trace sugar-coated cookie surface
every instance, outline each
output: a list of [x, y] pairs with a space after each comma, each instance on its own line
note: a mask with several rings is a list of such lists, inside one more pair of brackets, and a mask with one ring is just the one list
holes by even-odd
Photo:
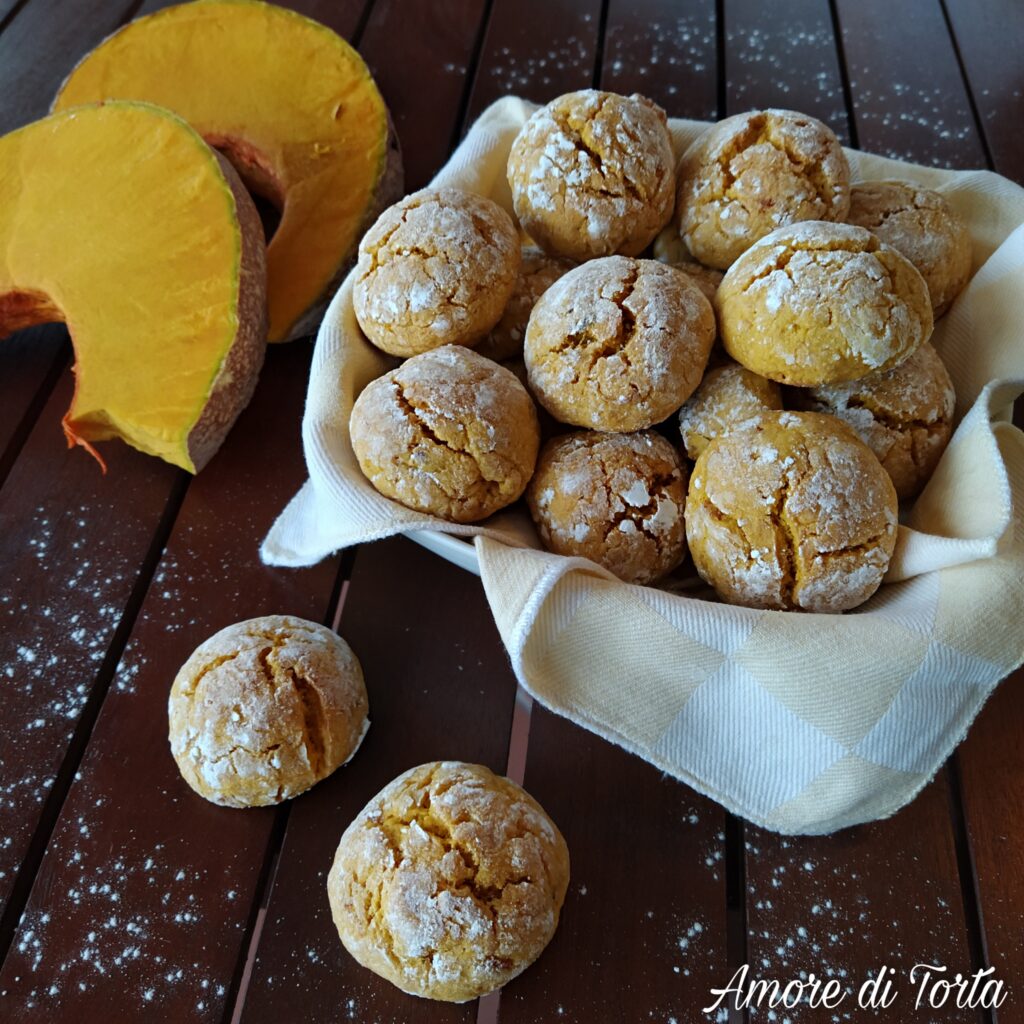
[[781, 389], [776, 383], [758, 375], [731, 361], [707, 371], [699, 387], [681, 408], [679, 414], [680, 433], [688, 456], [695, 461], [713, 439], [731, 430], [744, 428], [765, 411], [783, 409]]
[[813, 117], [788, 110], [763, 110], [734, 115], [709, 127], [686, 151], [678, 169], [676, 212], [680, 234], [691, 254], [702, 263], [725, 271], [753, 243], [780, 226], [808, 220], [843, 221], [850, 203], [849, 166], [837, 137], [827, 126]]
[[945, 366], [933, 347], [926, 342], [895, 368], [846, 384], [814, 389], [802, 389], [794, 394], [801, 407], [833, 415], [845, 421], [874, 452], [890, 476], [901, 500], [913, 498], [930, 478], [951, 436], [955, 401], [953, 385]]
[[758, 608], [836, 612], [852, 609], [870, 597], [880, 584], [893, 553], [897, 531], [897, 497], [892, 482], [873, 453], [848, 426], [834, 417], [815, 413], [772, 412], [763, 414], [753, 427], [720, 436], [703, 451], [692, 472], [686, 507], [686, 529], [691, 555], [700, 575], [728, 602]]
[[520, 260], [520, 239], [511, 218], [494, 201], [467, 191], [446, 188], [420, 190], [385, 210], [363, 238], [354, 274], [353, 303], [359, 325], [373, 344], [389, 354], [406, 357], [448, 344], [474, 345], [484, 337], [498, 321], [515, 286]]
[[369, 725], [367, 696], [360, 664], [346, 642], [323, 625], [287, 616], [266, 616], [229, 625], [201, 644], [178, 671], [169, 696], [169, 736], [172, 753], [184, 779], [193, 790], [214, 803], [237, 807], [272, 805], [299, 794], [330, 774], [353, 755]]
[[940, 193], [899, 181], [862, 182], [852, 187], [848, 222], [864, 227], [908, 258], [922, 275], [928, 287], [935, 318], [942, 316], [970, 278], [972, 262], [972, 244], [966, 224]]
[[927, 286], [910, 261], [862, 227], [813, 221], [776, 229], [749, 248], [728, 270], [714, 299], [724, 347], [733, 359], [760, 375], [784, 384], [812, 386], [847, 382], [896, 365], [932, 335], [933, 317]]
[[579, 261], [612, 254], [636, 255], [643, 251], [671, 216], [675, 190], [674, 161], [665, 111], [641, 95], [626, 96], [593, 90], [585, 90], [560, 96], [535, 112], [525, 123], [511, 146], [507, 169], [516, 214], [524, 230], [547, 252]]
[[416, 767], [393, 781], [366, 805], [342, 836], [326, 883], [334, 922], [345, 948], [360, 963], [409, 994], [461, 1003], [493, 991], [520, 973], [538, 957], [555, 932], [569, 880], [569, 854], [564, 840], [542, 807], [519, 786], [482, 766], [455, 762], [437, 762]]
[[553, 438], [542, 450], [536, 472], [526, 495], [531, 514], [545, 547], [558, 554], [590, 558], [628, 583], [650, 584], [677, 566], [687, 554], [683, 516], [688, 475], [674, 447], [658, 433], [612, 434], [582, 431]]
[[541, 404], [560, 422], [607, 431], [628, 432], [647, 428], [671, 415], [696, 388], [706, 365], [716, 332], [713, 309], [698, 287], [683, 272], [656, 261], [614, 256], [586, 262], [559, 279], [536, 303], [528, 325], [524, 354], [531, 389]]
[[456, 522], [475, 522], [519, 499], [533, 472], [540, 441], [537, 411], [529, 394], [512, 372], [463, 346], [447, 346], [411, 358], [396, 369], [371, 382], [356, 399], [350, 418], [350, 439], [362, 472], [379, 492], [411, 508]]

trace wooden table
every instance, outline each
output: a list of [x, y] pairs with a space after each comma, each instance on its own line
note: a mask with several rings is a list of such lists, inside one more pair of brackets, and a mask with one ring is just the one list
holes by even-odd
[[[273, 571], [259, 564], [256, 545], [305, 476], [298, 430], [311, 348], [302, 342], [271, 350], [256, 397], [213, 462], [197, 479], [117, 443], [105, 446], [106, 478], [85, 454], [65, 450], [59, 422], [72, 390], [66, 331], [55, 326], [26, 331], [0, 345], [0, 724], [0, 1021], [97, 1021], [474, 1021], [700, 1021], [710, 992], [747, 961], [763, 976], [789, 978], [807, 970], [854, 987], [884, 964], [902, 972], [923, 961], [966, 973], [991, 964], [1010, 990], [997, 1014], [946, 1007], [914, 1013], [909, 991], [882, 1018], [893, 1021], [1024, 1021], [1024, 675], [1005, 681], [954, 758], [911, 806], [890, 820], [825, 838], [786, 839], [755, 829], [638, 760], [540, 709], [515, 718], [519, 736], [529, 724], [524, 783], [560, 824], [573, 854], [573, 878], [558, 934], [539, 962], [495, 998], [460, 1006], [414, 1001], [359, 967], [343, 952], [330, 922], [323, 884], [335, 843], [351, 817], [382, 784], [411, 765], [444, 756], [507, 769], [517, 688], [477, 580], [400, 538], [371, 545], [303, 571]], [[292, 5], [349, 37], [365, 56], [396, 118], [410, 190], [426, 184], [473, 117], [508, 91], [539, 100], [588, 85], [651, 96], [673, 115], [712, 119], [753, 106], [787, 106], [824, 118], [848, 143], [879, 153], [955, 167], [985, 166], [1024, 181], [1024, 6], [1015, 0], [352, 0], [303, 0]], [[291, 805], [245, 812], [219, 809], [194, 796], [179, 779], [166, 742], [166, 697], [175, 670], [197, 643], [230, 621], [280, 611], [335, 624], [361, 657], [369, 683], [374, 727], [354, 763]], [[120, 23], [163, 4], [128, 0], [0, 0], [0, 131], [41, 116], [74, 61]], [[775, 1020], [858, 1020], [870, 1014], [849, 1008], [836, 1015], [804, 1006]]]

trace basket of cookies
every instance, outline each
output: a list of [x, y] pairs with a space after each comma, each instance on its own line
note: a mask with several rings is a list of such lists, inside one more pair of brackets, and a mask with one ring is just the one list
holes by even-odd
[[1024, 190], [989, 172], [946, 172], [843, 149], [826, 125], [794, 111], [754, 111], [711, 124], [671, 120], [649, 100], [587, 90], [537, 106], [509, 96], [485, 111], [431, 186], [386, 209], [361, 242], [359, 261], [328, 309], [317, 339], [302, 431], [309, 478], [263, 542], [262, 557], [272, 565], [308, 565], [345, 546], [402, 532], [479, 575], [520, 684], [544, 705], [635, 753], [764, 828], [821, 833], [890, 814], [912, 798], [948, 756], [995, 685], [1024, 661], [1024, 435], [1009, 422], [1013, 403], [1024, 389]]

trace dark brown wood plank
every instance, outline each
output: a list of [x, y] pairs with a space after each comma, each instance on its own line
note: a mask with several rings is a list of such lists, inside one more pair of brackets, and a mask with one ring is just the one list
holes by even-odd
[[660, 0], [609, 0], [601, 83], [602, 88], [626, 94], [637, 92], [657, 102], [672, 116], [699, 119], [715, 119], [718, 104], [717, 85], [716, 11], [714, 0], [685, 0], [679, 3]]
[[[478, 579], [401, 537], [361, 547], [351, 579], [339, 630], [360, 657], [368, 687], [372, 727], [358, 755], [342, 771], [293, 804], [242, 1019], [246, 1022], [330, 1019], [340, 1006], [343, 1019], [366, 1020], [473, 1021], [476, 1005], [436, 1004], [409, 997], [357, 964], [342, 947], [332, 922], [326, 895], [326, 879], [340, 835], [363, 805], [394, 776], [426, 761], [452, 759], [486, 764], [500, 774], [504, 773], [516, 684]], [[443, 595], [443, 600], [424, 599], [427, 594]]]
[[[0, 977], [5, 1021], [34, 1021], [59, 1009], [61, 1019], [80, 1021], [220, 1020], [242, 946], [275, 814], [273, 810], [238, 811], [215, 807], [193, 794], [180, 779], [167, 745], [167, 693], [176, 670], [198, 643], [228, 623], [256, 615], [285, 612], [314, 619], [326, 616], [337, 571], [336, 560], [305, 571], [273, 571], [258, 563], [257, 544], [304, 476], [299, 430], [309, 356], [308, 346], [276, 346], [269, 354], [257, 394], [218, 455], [190, 487], [95, 726], [88, 749], [62, 809]], [[106, 524], [113, 539], [131, 527], [115, 503]], [[128, 502], [131, 496], [111, 486], [110, 499]]]
[[963, 168], [985, 166], [985, 156], [939, 1], [927, 0], [913, 4], [894, 3], [889, 0], [836, 0], [859, 146], [866, 151], [937, 166]]
[[1016, 0], [985, 0], [984, 4], [966, 0], [945, 0], [945, 6], [995, 169], [1018, 182], [1024, 183], [1024, 135], [1019, 128], [1024, 122], [1024, 77], [1021, 73], [1021, 49], [1024, 38], [1024, 6]]
[[725, 59], [727, 107], [731, 114], [752, 108], [774, 107], [794, 110], [815, 116], [831, 127], [845, 144], [849, 144], [849, 126], [831, 14], [828, 0], [729, 0], [725, 5]]

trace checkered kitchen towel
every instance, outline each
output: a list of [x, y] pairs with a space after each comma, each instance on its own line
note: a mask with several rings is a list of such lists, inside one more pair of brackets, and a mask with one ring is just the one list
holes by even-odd
[[[522, 511], [504, 512], [481, 527], [455, 526], [396, 505], [373, 490], [359, 472], [347, 435], [348, 412], [360, 388], [391, 365], [363, 339], [352, 312], [351, 279], [343, 285], [328, 311], [317, 340], [302, 434], [310, 479], [277, 520], [262, 548], [263, 560], [276, 565], [310, 565], [339, 548], [413, 529], [473, 535], [485, 591], [521, 684], [542, 704], [626, 748], [761, 826], [782, 832], [821, 833], [891, 814], [915, 796], [959, 742], [994, 685], [1024, 661], [1024, 434], [1008, 423], [1012, 402], [1024, 389], [1024, 190], [989, 172], [953, 172], [926, 168], [850, 151], [854, 179], [899, 178], [939, 189], [969, 222], [974, 242], [975, 277], [932, 336], [956, 384], [958, 428], [936, 472], [902, 527], [886, 585], [862, 609], [840, 616], [750, 610], [621, 583], [592, 563], [544, 553]], [[434, 183], [476, 190], [512, 209], [504, 169], [512, 139], [534, 107], [508, 97], [485, 111]], [[699, 122], [671, 121], [677, 154], [705, 127]]]

